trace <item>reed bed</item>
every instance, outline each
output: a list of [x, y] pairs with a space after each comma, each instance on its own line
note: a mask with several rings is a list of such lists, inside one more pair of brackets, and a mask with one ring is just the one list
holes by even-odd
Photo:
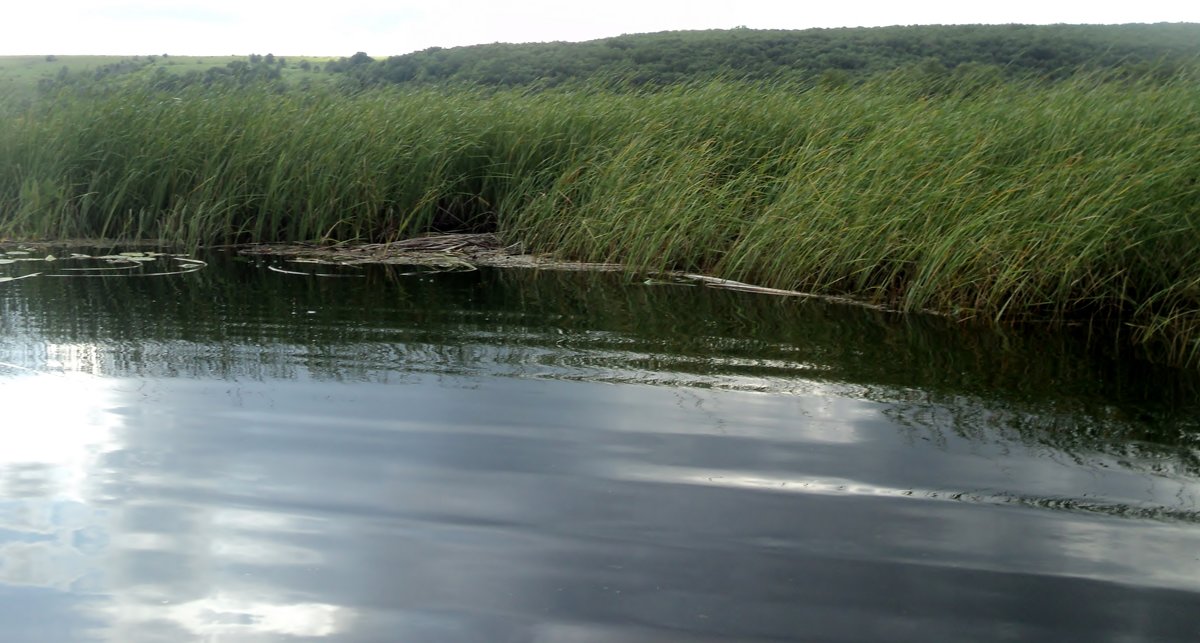
[[375, 90], [349, 96], [329, 91], [234, 90], [219, 94], [193, 89], [173, 96], [141, 87], [89, 95], [63, 94], [8, 113], [0, 126], [0, 234], [25, 238], [125, 237], [166, 239], [186, 244], [309, 241], [381, 243], [435, 230], [494, 231], [507, 242], [573, 259], [704, 273], [776, 288], [851, 295], [906, 310], [930, 310], [999, 321], [1080, 323], [1162, 350], [1175, 363], [1200, 364], [1200, 83], [1190, 76], [1144, 83], [1082, 76], [1060, 83], [1017, 82], [933, 89], [904, 75], [889, 75], [853, 88], [806, 88], [714, 81], [645, 93], [576, 88], [534, 93], [472, 89]]

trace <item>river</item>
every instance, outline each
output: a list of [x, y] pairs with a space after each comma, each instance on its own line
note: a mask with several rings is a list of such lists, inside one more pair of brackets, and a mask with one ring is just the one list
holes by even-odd
[[215, 252], [205, 267], [160, 257], [108, 273], [64, 270], [71, 260], [6, 263], [4, 275], [43, 274], [0, 284], [0, 639], [7, 641], [663, 641], [1195, 641], [1200, 637], [1200, 380], [1194, 373], [1107, 354], [1075, 332], [995, 331], [935, 318], [641, 280], [616, 274], [514, 270], [443, 272], [382, 266], [334, 270]]

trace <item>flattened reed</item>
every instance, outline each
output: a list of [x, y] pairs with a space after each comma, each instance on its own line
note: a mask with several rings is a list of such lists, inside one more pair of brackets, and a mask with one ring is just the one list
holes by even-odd
[[931, 309], [983, 319], [1089, 323], [1103, 332], [1119, 331], [1139, 344], [1165, 347], [1174, 362], [1196, 364], [1200, 353], [1200, 84], [1189, 76], [1151, 83], [1084, 77], [1057, 83], [1018, 82], [934, 88], [895, 74], [852, 88], [806, 88], [714, 81], [646, 93], [577, 88], [534, 93], [469, 89], [375, 90], [349, 96], [327, 91], [238, 90], [218, 94], [194, 89], [175, 96], [136, 87], [88, 97], [62, 95], [10, 114], [0, 126], [0, 233], [23, 237], [124, 237], [174, 239], [183, 243], [328, 241], [388, 242], [433, 230], [496, 231], [506, 242], [575, 259], [704, 273], [778, 288], [850, 295], [907, 310]]

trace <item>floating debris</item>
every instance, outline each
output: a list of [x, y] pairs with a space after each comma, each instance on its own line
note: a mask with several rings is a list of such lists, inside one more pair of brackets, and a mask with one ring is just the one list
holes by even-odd
[[[33, 251], [17, 250], [4, 253], [7, 258], [0, 258], [0, 265], [11, 265], [20, 262], [41, 262], [45, 264], [57, 264], [87, 262], [97, 262], [101, 265], [59, 267], [53, 272], [45, 271], [15, 276], [0, 276], [0, 284], [38, 276], [56, 278], [73, 278], [100, 277], [113, 278], [136, 277], [152, 277], [191, 273], [207, 267], [207, 262], [184, 256], [175, 256], [154, 252], [131, 252], [96, 256], [79, 253], [70, 253], [61, 257], [48, 253], [41, 257], [30, 256]], [[165, 270], [160, 267], [168, 259], [173, 259], [178, 265]], [[159, 270], [150, 272], [138, 272], [149, 268], [157, 262]]]
[[0, 277], [0, 283], [4, 283], [14, 281], [40, 276], [43, 273], [33, 273], [29, 274], [15, 277]]
[[104, 267], [93, 267], [71, 268], [63, 268], [60, 270], [64, 272], [71, 271], [79, 272], [88, 271], [108, 271], [131, 270], [135, 270], [143, 264], [137, 263], [131, 263], [133, 264]]
[[297, 244], [262, 244], [239, 248], [238, 253], [245, 256], [282, 257], [290, 261], [345, 266], [376, 264], [423, 266], [436, 268], [440, 271], [469, 271], [481, 267], [510, 267], [567, 270], [618, 271], [625, 269], [620, 264], [564, 261], [547, 256], [523, 253], [519, 243], [506, 246], [493, 233], [450, 233], [411, 238], [394, 242], [351, 246], [320, 246]]
[[[355, 274], [338, 274], [315, 272], [307, 272], [287, 270], [271, 265], [267, 265], [268, 270], [279, 273], [289, 275], [310, 276], [336, 278], [361, 278], [365, 275]], [[330, 265], [322, 262], [307, 260], [297, 260], [297, 262], [321, 265]], [[345, 266], [348, 267], [355, 267], [353, 266]]]
[[[472, 270], [478, 267], [523, 268], [582, 271], [636, 271], [621, 264], [567, 261], [547, 256], [525, 253], [520, 244], [505, 245], [493, 233], [450, 233], [417, 237], [388, 243], [347, 246], [322, 246], [299, 244], [261, 244], [241, 247], [236, 251], [241, 255], [263, 257], [279, 257], [295, 263], [311, 263], [352, 267], [365, 264], [386, 264], [420, 266], [433, 268], [432, 272], [456, 270]], [[859, 306], [884, 311], [895, 311], [888, 307], [847, 297], [765, 287], [711, 276], [673, 271], [642, 271], [648, 278], [642, 283], [652, 286], [701, 286], [776, 296], [793, 297]], [[271, 270], [286, 274], [310, 274], [268, 266]], [[408, 272], [401, 275], [427, 274], [427, 272]]]

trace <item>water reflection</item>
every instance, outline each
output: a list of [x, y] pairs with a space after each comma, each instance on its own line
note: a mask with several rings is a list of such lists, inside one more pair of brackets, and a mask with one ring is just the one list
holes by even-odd
[[[146, 395], [146, 382], [102, 378], [78, 373], [88, 368], [91, 351], [51, 346], [48, 351], [65, 372], [54, 375], [26, 375], [0, 379], [0, 399], [4, 399], [4, 446], [0, 457], [0, 584], [52, 589], [82, 597], [105, 596], [105, 601], [85, 601], [91, 620], [107, 623], [101, 630], [82, 629], [74, 634], [84, 638], [86, 632], [105, 640], [150, 640], [159, 629], [167, 639], [178, 640], [180, 632], [208, 638], [236, 634], [288, 635], [322, 638], [336, 633], [348, 610], [328, 603], [268, 601], [263, 599], [280, 593], [277, 589], [221, 579], [211, 561], [273, 565], [320, 563], [320, 554], [286, 546], [262, 537], [264, 522], [246, 522], [246, 515], [223, 518], [226, 530], [205, 525], [213, 508], [187, 507], [146, 497], [140, 492], [155, 482], [139, 474], [171, 449], [139, 444], [137, 428], [129, 426], [127, 409]], [[170, 423], [149, 428], [170, 431]], [[185, 486], [190, 483], [173, 480], [170, 486]], [[256, 525], [249, 533], [237, 526]]]
[[258, 601], [251, 596], [219, 594], [177, 605], [162, 605], [144, 601], [105, 607], [104, 613], [113, 623], [112, 627], [101, 633], [108, 640], [145, 640], [159, 630], [165, 640], [179, 640], [179, 635], [199, 637], [203, 640], [252, 640], [256, 637], [266, 641], [283, 635], [298, 637], [328, 637], [339, 632], [338, 620], [343, 617], [341, 607], [322, 604], [275, 604]]
[[242, 263], [165, 280], [20, 281], [0, 290], [0, 607], [7, 640], [529, 640], [558, 641], [1192, 639], [1200, 592], [1194, 380], [1189, 374], [1107, 361], [1061, 338], [1007, 340], [929, 323], [696, 289], [633, 286], [611, 276], [492, 273], [322, 281], [286, 278]]

